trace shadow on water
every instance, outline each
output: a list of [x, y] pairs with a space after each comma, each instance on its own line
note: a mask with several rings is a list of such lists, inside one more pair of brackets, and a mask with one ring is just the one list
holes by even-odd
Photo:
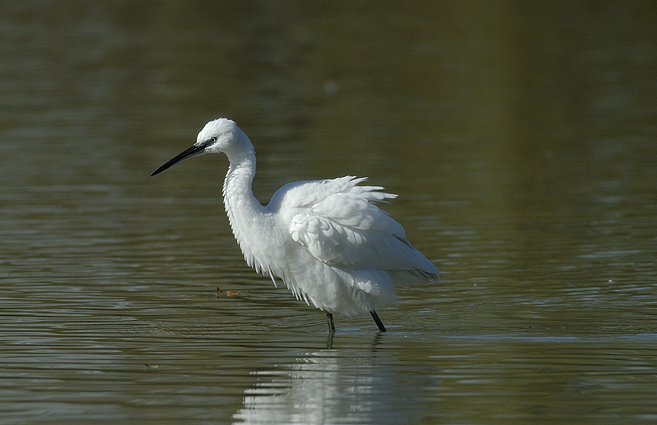
[[522, 423], [540, 413], [542, 423], [611, 423], [606, 420], [629, 404], [644, 406], [651, 394], [657, 396], [653, 387], [654, 357], [652, 350], [657, 335], [579, 337], [573, 336], [545, 336], [528, 329], [526, 333], [480, 334], [442, 336], [421, 332], [394, 332], [369, 336], [361, 331], [338, 332], [333, 339], [333, 348], [319, 349], [292, 348], [322, 343], [321, 337], [309, 334], [279, 335], [276, 342], [263, 343], [261, 349], [278, 360], [249, 371], [253, 383], [244, 390], [242, 406], [231, 416], [236, 423], [258, 424], [273, 423], [304, 424], [337, 423], [371, 424], [438, 423], [452, 417], [467, 419], [471, 423]]

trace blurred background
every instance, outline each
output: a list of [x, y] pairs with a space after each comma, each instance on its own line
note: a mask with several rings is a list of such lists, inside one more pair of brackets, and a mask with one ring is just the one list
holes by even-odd
[[[657, 5], [649, 1], [402, 1], [156, 1], [24, 1], [3, 1], [0, 10], [0, 423], [159, 423], [396, 423], [649, 423], [655, 419], [657, 196]], [[219, 194], [228, 161], [222, 156], [207, 156], [180, 164], [155, 178], [148, 176], [156, 167], [192, 144], [206, 121], [222, 116], [234, 119], [253, 141], [259, 160], [254, 192], [263, 203], [285, 182], [352, 175], [365, 176], [400, 197], [383, 207], [405, 226], [409, 240], [441, 269], [441, 284], [399, 292], [400, 306], [379, 313], [391, 332], [377, 336], [371, 319], [336, 316], [337, 337], [327, 344], [324, 315], [246, 267], [228, 226]]]

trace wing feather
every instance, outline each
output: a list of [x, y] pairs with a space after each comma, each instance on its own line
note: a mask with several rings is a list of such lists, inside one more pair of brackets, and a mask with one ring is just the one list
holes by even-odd
[[284, 187], [283, 198], [275, 201], [280, 203], [280, 211], [286, 211], [289, 227], [289, 234], [293, 241], [306, 247], [312, 256], [323, 263], [340, 269], [364, 270], [407, 271], [422, 276], [429, 281], [437, 279], [438, 269], [406, 240], [404, 228], [374, 204], [397, 196], [383, 192], [380, 186], [359, 186], [366, 179], [349, 176], [337, 179], [298, 183], [293, 187]]

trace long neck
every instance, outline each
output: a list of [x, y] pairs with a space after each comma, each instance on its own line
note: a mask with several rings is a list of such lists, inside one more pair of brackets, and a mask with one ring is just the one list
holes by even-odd
[[229, 155], [230, 166], [225, 178], [223, 189], [223, 194], [225, 207], [233, 233], [249, 265], [258, 269], [262, 269], [264, 265], [258, 261], [259, 254], [253, 251], [253, 247], [258, 246], [258, 240], [262, 235], [260, 227], [266, 227], [265, 209], [255, 197], [252, 191], [252, 182], [255, 175], [256, 160], [254, 151], [242, 152], [238, 155]]

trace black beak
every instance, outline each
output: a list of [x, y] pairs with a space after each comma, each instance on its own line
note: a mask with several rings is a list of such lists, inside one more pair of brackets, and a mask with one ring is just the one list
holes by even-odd
[[208, 146], [204, 142], [199, 144], [195, 144], [160, 166], [156, 170], [152, 172], [151, 177], [169, 168], [175, 164], [185, 159], [202, 154], [204, 149]]

